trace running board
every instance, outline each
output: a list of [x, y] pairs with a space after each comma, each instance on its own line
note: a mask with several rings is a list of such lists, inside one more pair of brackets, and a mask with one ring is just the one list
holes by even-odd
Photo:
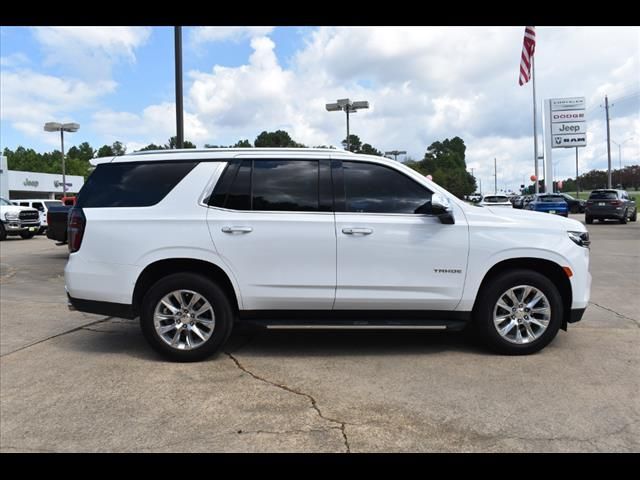
[[283, 330], [287, 329], [304, 330], [380, 330], [445, 330], [449, 327], [445, 325], [360, 325], [356, 324], [344, 325], [317, 324], [313, 325], [295, 324], [267, 324], [266, 328], [270, 330]]
[[387, 331], [392, 330], [430, 330], [434, 331], [455, 330], [459, 330], [463, 329], [467, 322], [458, 320], [447, 320], [443, 319], [437, 320], [432, 319], [426, 320], [413, 320], [403, 321], [393, 320], [387, 321], [378, 319], [369, 321], [344, 319], [339, 321], [330, 319], [273, 319], [255, 318], [253, 319], [245, 319], [238, 322], [241, 325], [246, 325], [271, 330], [383, 330]]

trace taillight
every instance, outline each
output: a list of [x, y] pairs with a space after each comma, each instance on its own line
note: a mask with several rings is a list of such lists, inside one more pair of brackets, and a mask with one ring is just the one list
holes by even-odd
[[588, 200], [586, 203], [586, 204], [591, 205], [594, 203], [592, 200]]
[[68, 226], [68, 248], [70, 253], [77, 252], [80, 248], [82, 241], [86, 224], [86, 219], [81, 208], [72, 208], [69, 213]]
[[622, 202], [619, 200], [613, 200], [611, 203], [612, 206], [618, 206], [622, 205]]

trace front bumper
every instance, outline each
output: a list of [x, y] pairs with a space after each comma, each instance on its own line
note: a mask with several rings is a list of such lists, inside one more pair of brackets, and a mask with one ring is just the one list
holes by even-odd
[[7, 233], [22, 233], [30, 231], [37, 232], [40, 227], [40, 222], [31, 223], [16, 221], [6, 221], [8, 222], [3, 222], [4, 228]]

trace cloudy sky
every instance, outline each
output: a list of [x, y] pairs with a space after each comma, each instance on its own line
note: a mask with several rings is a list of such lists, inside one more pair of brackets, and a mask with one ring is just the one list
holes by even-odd
[[[296, 141], [309, 145], [339, 145], [345, 134], [345, 114], [325, 111], [324, 104], [342, 98], [370, 101], [371, 108], [352, 117], [352, 133], [381, 150], [406, 150], [413, 159], [421, 158], [431, 142], [459, 135], [467, 144], [467, 165], [486, 186], [493, 184], [493, 158], [498, 158], [498, 188], [515, 188], [533, 173], [532, 105], [531, 84], [518, 86], [518, 74], [524, 26], [514, 27], [275, 27], [187, 27], [183, 28], [185, 137], [201, 147], [206, 143], [227, 145], [247, 137], [251, 142], [263, 130], [286, 129]], [[131, 151], [151, 143], [165, 143], [175, 132], [173, 33], [172, 27], [36, 27], [0, 28], [0, 147], [14, 148], [21, 145], [45, 152], [59, 146], [59, 138], [42, 130], [46, 121], [80, 122], [81, 130], [67, 139], [70, 146], [87, 140], [95, 147], [120, 139]], [[640, 27], [537, 27], [536, 74], [538, 104], [545, 98], [585, 96], [587, 104], [588, 147], [580, 149], [580, 170], [607, 167], [604, 95], [610, 96], [611, 138], [621, 144], [623, 166], [640, 162]], [[555, 149], [553, 155], [556, 177], [566, 178], [575, 175], [575, 150]], [[619, 148], [612, 143], [613, 166], [619, 166]]]

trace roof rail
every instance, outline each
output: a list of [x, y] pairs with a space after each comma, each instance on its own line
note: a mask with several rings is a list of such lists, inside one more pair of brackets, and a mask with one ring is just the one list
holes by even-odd
[[126, 154], [127, 155], [169, 154], [182, 153], [184, 154], [195, 153], [205, 153], [215, 151], [234, 151], [246, 153], [266, 151], [297, 151], [334, 152], [353, 154], [355, 153], [343, 150], [326, 148], [303, 148], [297, 147], [293, 148], [289, 147], [253, 147], [249, 148], [231, 147], [215, 147], [217, 148], [175, 149], [147, 150], [134, 152]]

